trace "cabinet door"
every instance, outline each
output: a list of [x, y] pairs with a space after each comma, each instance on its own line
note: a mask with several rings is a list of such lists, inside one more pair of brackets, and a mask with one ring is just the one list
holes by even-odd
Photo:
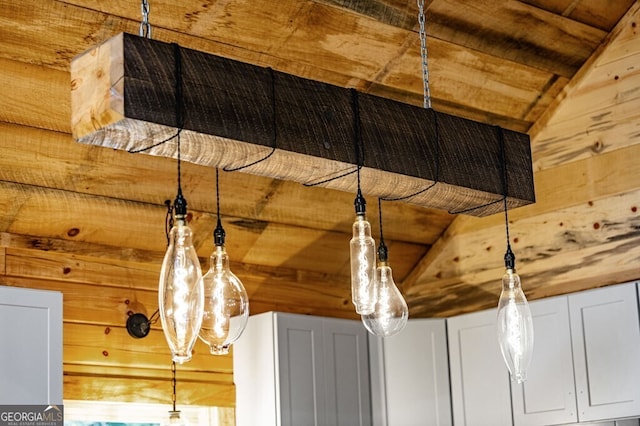
[[323, 342], [323, 323], [321, 319], [302, 315], [284, 314], [278, 313], [276, 317], [278, 338], [277, 346], [278, 354], [280, 393], [280, 413], [282, 426], [320, 426], [328, 424], [326, 420], [325, 382]]
[[280, 424], [280, 411], [276, 403], [277, 377], [277, 352], [275, 346], [275, 314], [271, 312], [251, 316], [242, 335], [233, 345], [233, 373], [236, 390], [236, 426], [275, 426]]
[[512, 418], [509, 374], [501, 354], [497, 340], [496, 317], [496, 309], [453, 317], [447, 320], [448, 331], [452, 401], [454, 425], [465, 426], [490, 426], [512, 425]]
[[527, 380], [522, 384], [512, 383], [512, 393], [514, 420], [515, 426], [529, 426], [574, 423], [578, 421], [577, 416], [569, 317], [568, 300], [566, 296], [537, 301], [530, 303], [534, 327], [534, 349], [531, 363], [527, 373]]
[[376, 398], [386, 410], [381, 410], [381, 419], [377, 424], [385, 425], [422, 426], [448, 426], [452, 424], [446, 328], [445, 319], [417, 319], [409, 321], [405, 329], [395, 336], [383, 339], [370, 336], [372, 354], [379, 353], [379, 358], [383, 363], [383, 368], [379, 369], [372, 368], [373, 374], [382, 374], [381, 387], [384, 395]]
[[371, 403], [367, 338], [367, 332], [360, 321], [353, 321], [327, 318], [323, 320], [325, 382], [326, 388], [325, 398], [326, 404], [326, 424], [340, 426], [371, 426]]
[[640, 416], [640, 336], [636, 283], [629, 283], [585, 292], [569, 296], [569, 304], [573, 345], [579, 421], [586, 421], [624, 417]]
[[62, 313], [62, 293], [56, 292], [0, 286], [0, 341], [2, 345], [0, 353], [0, 400], [2, 404], [36, 405], [41, 404], [61, 405], [63, 401], [63, 391], [62, 328], [63, 324]]

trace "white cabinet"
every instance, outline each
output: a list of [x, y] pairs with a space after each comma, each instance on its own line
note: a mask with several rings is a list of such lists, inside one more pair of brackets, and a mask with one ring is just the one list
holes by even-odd
[[33, 405], [49, 404], [54, 405], [61, 405], [63, 401], [62, 321], [62, 293], [56, 292], [0, 286], [0, 343], [2, 347], [0, 354], [0, 404]]
[[512, 425], [512, 418], [509, 374], [502, 358], [497, 340], [496, 321], [496, 309], [453, 317], [447, 320], [448, 333], [453, 421], [455, 426], [493, 426]]
[[236, 386], [236, 425], [265, 425], [292, 426], [353, 425], [362, 426], [371, 424], [371, 411], [367, 341], [367, 333], [360, 321], [355, 321], [268, 312], [250, 317], [247, 327], [241, 338], [234, 345], [234, 379]]
[[579, 421], [587, 421], [625, 417], [640, 416], [640, 331], [636, 282], [587, 291], [569, 296], [569, 305], [572, 336]]
[[407, 326], [399, 334], [384, 339], [369, 335], [374, 425], [379, 426], [448, 426], [452, 424], [448, 367], [446, 326], [444, 319], [409, 319]]
[[636, 283], [628, 283], [530, 303], [534, 320], [535, 338], [533, 355], [527, 381], [522, 385], [513, 384], [512, 391], [514, 422], [515, 426], [534, 426], [596, 421], [640, 416], [640, 327]]
[[577, 415], [569, 317], [568, 301], [566, 296], [538, 300], [530, 303], [534, 327], [534, 350], [531, 363], [527, 373], [527, 380], [522, 384], [512, 383], [512, 397], [514, 425], [521, 426], [549, 425], [578, 422]]

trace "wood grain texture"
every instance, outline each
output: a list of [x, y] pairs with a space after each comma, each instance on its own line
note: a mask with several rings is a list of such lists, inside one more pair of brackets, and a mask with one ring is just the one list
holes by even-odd
[[[160, 351], [149, 358], [141, 342], [126, 336], [122, 323], [130, 310], [155, 311], [157, 276], [164, 249], [164, 201], [175, 196], [176, 160], [74, 143], [71, 134], [71, 59], [121, 32], [138, 33], [140, 6], [127, 0], [100, 2], [85, 0], [0, 2], [0, 284], [65, 292], [65, 323], [71, 344], [65, 365], [65, 398], [164, 401], [170, 396], [168, 360], [156, 322], [152, 346]], [[538, 168], [535, 174], [537, 203], [510, 211], [518, 265], [528, 297], [533, 299], [640, 278], [637, 266], [637, 207], [639, 145], [634, 138], [637, 35], [634, 29], [640, 4], [631, 0], [611, 2], [559, 0], [500, 1], [426, 0], [431, 96], [435, 110], [529, 134]], [[178, 43], [182, 46], [416, 106], [423, 102], [415, 0], [285, 0], [274, 2], [231, 0], [209, 2], [152, 0], [150, 17], [154, 40]], [[353, 219], [353, 193], [315, 187], [243, 173], [222, 173], [220, 183], [222, 212], [233, 269], [249, 289], [252, 314], [271, 310], [358, 319], [351, 305], [345, 257]], [[383, 203], [385, 237], [398, 283], [401, 271], [413, 271], [401, 280], [414, 317], [446, 316], [495, 306], [502, 268], [504, 234], [502, 214], [481, 218], [458, 216], [405, 203]], [[186, 162], [182, 163], [183, 182], [198, 234], [197, 242], [203, 266], [207, 265], [216, 206], [213, 169]], [[177, 370], [190, 404], [225, 405], [232, 413], [234, 393], [229, 370], [209, 371], [204, 363], [196, 370]], [[378, 239], [377, 206], [367, 186], [368, 216]], [[536, 141], [549, 122], [554, 127], [537, 150]], [[363, 185], [395, 185], [393, 181], [366, 180]]]
[[[640, 215], [637, 208], [640, 192], [635, 191], [583, 206], [575, 207], [516, 221], [511, 226], [513, 239], [512, 246], [516, 256], [516, 267], [521, 277], [526, 295], [531, 300], [637, 279], [640, 254], [635, 249], [640, 239], [639, 227]], [[497, 303], [501, 287], [500, 280], [504, 272], [503, 257], [506, 244], [503, 227], [495, 226], [451, 240], [432, 262], [427, 270], [413, 286], [405, 289], [411, 308], [411, 313], [416, 316], [448, 316], [462, 309], [467, 312], [489, 308]], [[601, 271], [610, 265], [615, 265], [614, 269], [604, 278]], [[492, 255], [492, 261], [487, 260], [487, 255]]]
[[[137, 155], [118, 150], [111, 150], [77, 143], [67, 134], [40, 130], [25, 126], [0, 123], [0, 180], [36, 186], [71, 190], [75, 192], [133, 201], [164, 208], [164, 201], [175, 196], [176, 165], [174, 160], [154, 156]], [[305, 187], [296, 183], [276, 180], [244, 173], [222, 173], [220, 177], [221, 213], [231, 221], [247, 228], [270, 222], [305, 227], [310, 220], [314, 223], [314, 228], [351, 234], [354, 194], [317, 187]], [[421, 244], [432, 244], [438, 237], [442, 229], [450, 223], [454, 216], [440, 210], [419, 208], [406, 203], [384, 203], [385, 235], [388, 239]], [[208, 167], [185, 162], [182, 166], [182, 176], [190, 210], [215, 213], [215, 172]], [[377, 217], [377, 206], [374, 200], [369, 199], [368, 211], [371, 218]], [[290, 199], [298, 200], [293, 206]], [[19, 74], [11, 77], [19, 80]], [[424, 223], [433, 225], [425, 228]]]
[[[64, 379], [64, 388], [65, 398], [89, 401], [103, 401], [171, 404], [171, 381], [139, 378], [121, 377], [112, 377], [107, 375], [89, 376], [65, 374]], [[188, 405], [231, 407], [235, 406], [235, 387], [231, 384], [212, 382], [202, 382], [180, 381], [179, 405]]]
[[[69, 291], [69, 300], [65, 302], [65, 309], [69, 308], [69, 316], [65, 316], [65, 321], [121, 326], [125, 323], [129, 311], [145, 313], [149, 316], [157, 309], [157, 290], [159, 263], [145, 264], [84, 256], [45, 252], [39, 250], [10, 248], [7, 257], [7, 273], [3, 280], [8, 285], [24, 286]], [[348, 276], [289, 269], [283, 267], [273, 268], [234, 263], [230, 267], [243, 282], [252, 302], [256, 302], [256, 308], [251, 308], [252, 313], [263, 312], [291, 304], [300, 306], [296, 312], [355, 318], [350, 305], [350, 285]], [[83, 298], [87, 298], [95, 303], [83, 307]]]

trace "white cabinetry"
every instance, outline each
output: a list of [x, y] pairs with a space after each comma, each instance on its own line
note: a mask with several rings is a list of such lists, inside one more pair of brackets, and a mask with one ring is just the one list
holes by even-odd
[[527, 381], [522, 385], [513, 384], [512, 391], [514, 422], [515, 426], [534, 426], [596, 421], [640, 416], [640, 329], [636, 283], [627, 283], [534, 302], [530, 304], [534, 320], [535, 338], [533, 355]]
[[534, 327], [534, 350], [531, 363], [527, 373], [527, 380], [522, 384], [512, 383], [512, 396], [514, 425], [521, 426], [548, 425], [577, 422], [577, 416], [569, 315], [568, 301], [566, 295], [537, 301], [530, 303]]
[[493, 426], [512, 425], [512, 418], [509, 374], [501, 355], [497, 340], [496, 321], [496, 309], [453, 317], [447, 320], [448, 332], [453, 420], [455, 426]]
[[406, 327], [397, 335], [383, 339], [369, 335], [370, 352], [372, 371], [371, 379], [372, 383], [374, 422], [376, 426], [398, 425], [407, 426], [448, 426], [452, 424], [448, 370], [446, 324], [444, 319], [417, 319], [409, 321]]
[[360, 321], [345, 320], [268, 312], [250, 317], [248, 325], [242, 336], [234, 345], [234, 379], [236, 386], [236, 422], [237, 426], [272, 425], [284, 426], [327, 425], [371, 425], [371, 411], [367, 341], [367, 333]]
[[569, 296], [569, 306], [573, 346], [579, 422], [622, 417], [640, 416], [640, 331], [636, 282], [583, 292]]
[[61, 405], [63, 401], [62, 321], [62, 293], [56, 292], [0, 286], [0, 343], [3, 347], [0, 351], [0, 404], [33, 405], [47, 404]]

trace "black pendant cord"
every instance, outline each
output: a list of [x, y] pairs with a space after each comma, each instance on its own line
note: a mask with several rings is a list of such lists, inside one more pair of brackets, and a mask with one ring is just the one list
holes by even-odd
[[501, 149], [502, 170], [503, 198], [503, 203], [505, 220], [506, 240], [506, 251], [504, 256], [505, 268], [515, 270], [515, 255], [511, 249], [510, 240], [507, 197], [508, 191], [508, 180], [507, 161], [506, 157], [504, 135], [502, 129], [499, 130], [500, 137], [499, 137]]
[[388, 262], [388, 249], [385, 243], [383, 233], [382, 207], [382, 203], [383, 199], [378, 197], [378, 208], [379, 218], [380, 240], [377, 251], [378, 257], [379, 262]]
[[362, 194], [361, 187], [361, 169], [364, 163], [364, 148], [361, 127], [358, 94], [354, 88], [350, 89], [354, 121], [354, 143], [356, 162], [357, 188], [357, 193], [354, 202], [355, 212], [357, 216], [365, 216], [366, 212], [366, 201]]
[[277, 120], [276, 97], [276, 90], [275, 73], [272, 68], [268, 68], [270, 75], [272, 120], [273, 135], [272, 142], [272, 148], [270, 152], [264, 157], [248, 164], [236, 167], [224, 167], [222, 171], [229, 172], [238, 171], [252, 166], [262, 162], [270, 158], [275, 152], [277, 148], [277, 141], [278, 137], [277, 130]]
[[225, 238], [226, 234], [223, 227], [221, 222], [220, 207], [219, 184], [219, 170], [220, 169], [216, 168], [216, 195], [217, 217], [217, 224], [213, 234], [214, 236], [214, 246], [223, 246], [225, 243]]
[[448, 211], [448, 213], [453, 214], [463, 214], [487, 207], [493, 205], [504, 202], [506, 212], [507, 198], [508, 191], [507, 188], [507, 179], [506, 160], [505, 145], [504, 136], [504, 132], [502, 128], [498, 126], [493, 126], [496, 130], [497, 135], [500, 145], [502, 176], [503, 193], [502, 197], [496, 200], [477, 206], [471, 207], [466, 209], [455, 211]]
[[173, 360], [171, 369], [172, 373], [172, 411], [176, 413], [176, 382], [177, 384], [176, 377], [176, 367], [175, 360], [174, 362]]

